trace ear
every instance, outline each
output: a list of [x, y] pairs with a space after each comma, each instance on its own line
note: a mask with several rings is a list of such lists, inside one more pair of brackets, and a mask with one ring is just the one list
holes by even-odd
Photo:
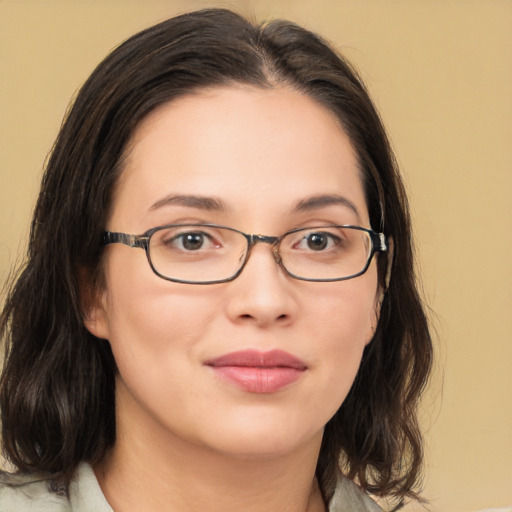
[[366, 344], [368, 345], [372, 340], [375, 334], [380, 317], [381, 308], [390, 283], [394, 251], [394, 246], [392, 238], [388, 237], [387, 265], [386, 272], [384, 279], [384, 285], [378, 284], [378, 288], [375, 297], [374, 306], [370, 321], [370, 327]]
[[96, 337], [105, 340], [109, 339], [109, 327], [106, 303], [106, 294], [105, 290], [100, 288], [97, 284], [94, 284], [94, 280], [91, 275], [87, 270], [83, 269], [80, 272], [80, 293], [81, 305], [83, 314], [84, 324], [87, 330]]

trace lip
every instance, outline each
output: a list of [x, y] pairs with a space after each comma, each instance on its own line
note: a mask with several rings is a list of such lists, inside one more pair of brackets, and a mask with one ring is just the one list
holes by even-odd
[[255, 350], [244, 350], [226, 354], [219, 357], [206, 361], [205, 365], [211, 368], [220, 377], [230, 382], [245, 391], [263, 394], [276, 392], [286, 387], [299, 379], [307, 369], [307, 365], [296, 357], [282, 350], [274, 350], [263, 352]]

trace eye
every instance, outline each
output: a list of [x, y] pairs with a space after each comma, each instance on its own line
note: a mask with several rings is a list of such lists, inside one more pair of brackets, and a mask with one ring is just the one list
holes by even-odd
[[294, 249], [305, 250], [309, 250], [317, 252], [328, 250], [333, 248], [340, 244], [340, 238], [336, 236], [331, 233], [318, 231], [320, 232], [311, 232], [306, 234], [294, 245]]
[[189, 232], [183, 232], [175, 235], [170, 238], [165, 240], [165, 245], [171, 248], [186, 251], [197, 251], [219, 247], [219, 243], [214, 241], [212, 237], [206, 233], [198, 231], [191, 231]]
[[319, 233], [315, 233], [307, 236], [306, 239], [308, 248], [315, 250], [323, 250], [328, 247], [329, 243], [329, 238], [325, 234]]
[[178, 237], [178, 240], [182, 247], [187, 250], [198, 250], [202, 248], [205, 242], [205, 236], [201, 233], [186, 233]]

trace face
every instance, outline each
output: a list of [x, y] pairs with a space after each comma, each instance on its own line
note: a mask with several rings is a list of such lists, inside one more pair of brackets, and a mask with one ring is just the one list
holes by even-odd
[[[258, 456], [288, 453], [308, 443], [319, 444], [324, 426], [343, 402], [357, 373], [363, 350], [376, 326], [377, 276], [375, 261], [361, 277], [339, 282], [309, 282], [292, 279], [277, 265], [268, 244], [256, 244], [242, 273], [235, 281], [208, 286], [168, 282], [153, 274], [143, 250], [116, 244], [105, 247], [105, 285], [87, 319], [88, 330], [110, 342], [119, 370], [116, 384], [118, 419], [126, 428], [159, 437], [236, 456]], [[285, 88], [264, 90], [232, 87], [207, 90], [169, 103], [148, 116], [134, 133], [106, 229], [138, 235], [152, 227], [174, 223], [216, 223], [257, 234], [278, 235], [295, 228], [333, 224], [352, 224], [369, 227], [368, 213], [355, 152], [333, 115], [307, 97]], [[335, 201], [309, 199], [335, 195], [343, 199]]]

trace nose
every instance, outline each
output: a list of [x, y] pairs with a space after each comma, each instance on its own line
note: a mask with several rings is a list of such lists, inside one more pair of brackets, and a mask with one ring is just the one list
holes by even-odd
[[231, 320], [237, 323], [250, 323], [262, 327], [267, 327], [274, 324], [287, 325], [294, 321], [298, 311], [298, 303], [296, 293], [297, 288], [279, 264], [279, 256], [274, 252], [274, 248], [266, 243], [259, 243], [252, 247], [250, 256], [241, 274], [233, 281], [228, 284], [228, 290], [227, 313]]

